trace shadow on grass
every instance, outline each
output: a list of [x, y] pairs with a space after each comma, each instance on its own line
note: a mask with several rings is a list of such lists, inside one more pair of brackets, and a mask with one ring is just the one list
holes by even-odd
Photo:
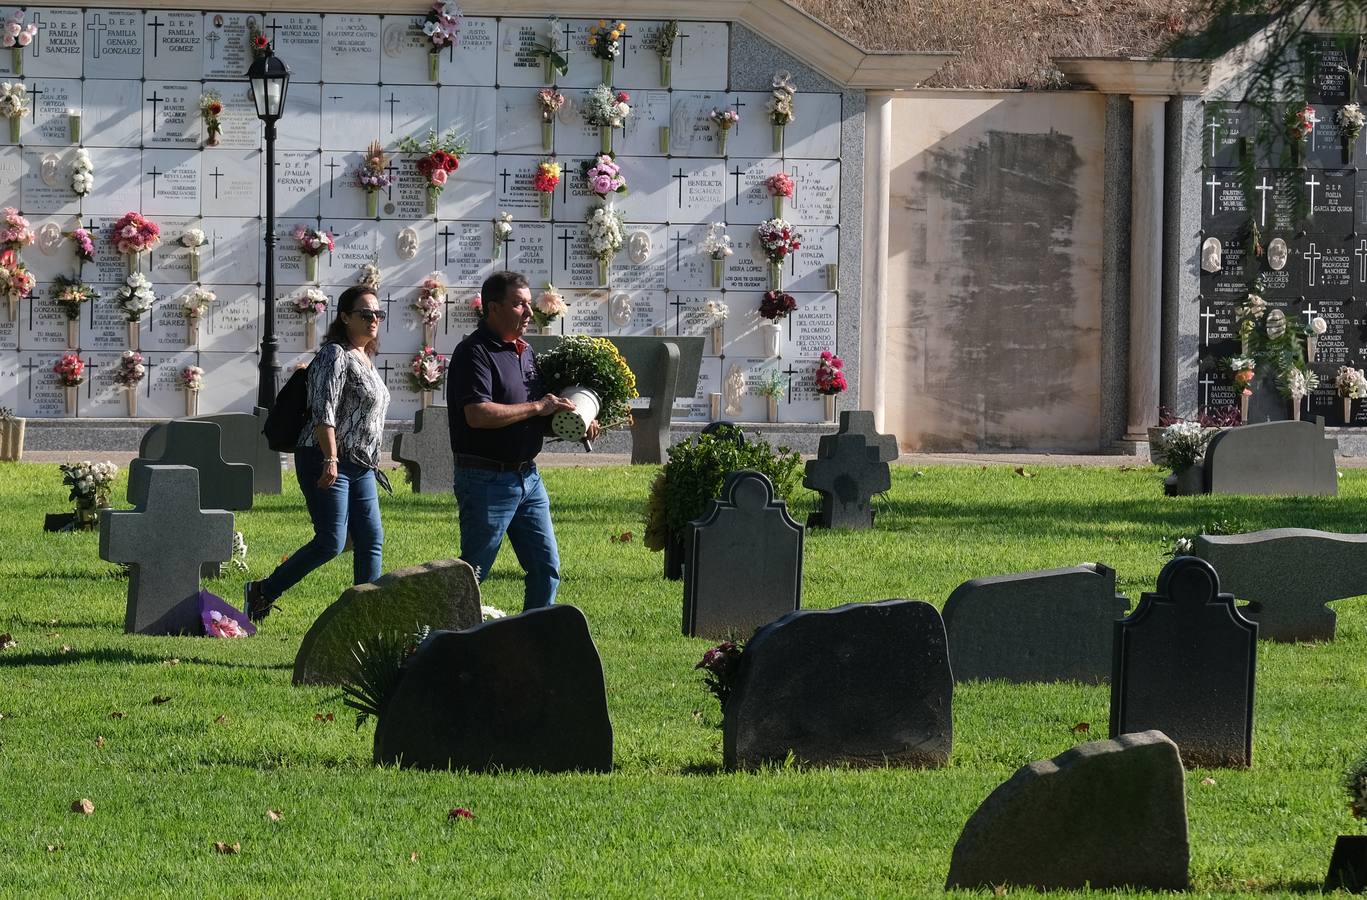
[[1258, 889], [1259, 893], [1308, 894], [1319, 894], [1323, 892], [1322, 882], [1298, 881], [1286, 881], [1284, 882], [1272, 882], [1262, 886]]
[[[161, 665], [167, 661], [168, 656], [134, 652], [130, 650], [109, 648], [86, 651], [74, 651], [63, 653], [59, 651], [31, 652], [15, 654], [7, 652], [0, 657], [0, 669], [34, 666], [78, 665], [86, 662]], [[293, 670], [293, 663], [257, 664], [235, 660], [216, 660], [182, 656], [178, 657], [183, 664], [194, 664], [239, 669]]]
[[708, 762], [706, 763], [696, 763], [681, 767], [680, 774], [687, 776], [715, 776], [725, 773], [721, 764], [716, 762]]

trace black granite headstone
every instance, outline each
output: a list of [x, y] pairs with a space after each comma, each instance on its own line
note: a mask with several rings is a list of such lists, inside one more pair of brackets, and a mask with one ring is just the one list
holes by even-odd
[[[220, 426], [221, 436], [220, 450], [224, 461], [230, 463], [242, 463], [252, 466], [254, 494], [280, 495], [282, 486], [281, 466], [282, 454], [270, 449], [262, 430], [267, 411], [259, 407], [253, 413], [226, 413], [189, 417], [187, 421], [212, 422]], [[165, 455], [167, 424], [159, 423], [149, 427], [140, 444], [139, 457], [145, 459], [160, 459]]]
[[1014, 682], [1057, 681], [1103, 682], [1110, 678], [1114, 625], [1129, 609], [1129, 599], [1115, 593], [1115, 571], [1098, 562], [1065, 568], [975, 579], [959, 585], [946, 601], [943, 612], [956, 681], [1001, 679]]
[[711, 501], [705, 516], [691, 523], [691, 548], [684, 565], [683, 634], [716, 638], [742, 637], [800, 607], [804, 529], [790, 517], [782, 500], [775, 501], [772, 484], [761, 472], [747, 469], [731, 473], [723, 487], [723, 499]]
[[878, 448], [878, 459], [883, 462], [893, 462], [898, 458], [899, 450], [896, 435], [885, 435], [876, 431], [874, 413], [869, 410], [845, 410], [840, 413], [840, 426], [835, 435], [825, 435], [818, 442], [818, 456], [822, 447], [830, 438], [847, 434], [862, 434], [869, 445]]
[[434, 631], [406, 664], [399, 684], [380, 717], [375, 736], [375, 763], [434, 770], [610, 771], [612, 767], [612, 732], [601, 660], [582, 612], [571, 605], [556, 605], [490, 621], [463, 631]]
[[724, 754], [726, 767], [747, 769], [792, 757], [804, 763], [867, 766], [941, 766], [947, 763], [952, 747], [952, 680], [944, 624], [933, 605], [920, 601], [893, 600], [792, 613], [758, 631], [745, 647], [735, 685], [725, 709]]
[[803, 485], [821, 494], [821, 508], [809, 518], [808, 525], [812, 527], [837, 528], [862, 530], [872, 528], [874, 517], [871, 501], [873, 495], [891, 489], [889, 464], [879, 459], [879, 448], [868, 444], [865, 435], [850, 433], [821, 437], [817, 459], [806, 461]]
[[1111, 698], [1111, 736], [1157, 728], [1177, 743], [1186, 766], [1242, 767], [1251, 765], [1257, 632], [1258, 626], [1237, 612], [1232, 594], [1219, 592], [1219, 578], [1211, 564], [1194, 557], [1176, 557], [1161, 571], [1155, 593], [1144, 592], [1133, 615], [1116, 623]]
[[218, 423], [192, 420], [172, 420], [165, 425], [162, 454], [158, 459], [138, 458], [131, 461], [129, 468], [128, 495], [130, 502], [135, 502], [133, 498], [145, 491], [146, 469], [153, 465], [189, 466], [199, 471], [200, 499], [202, 509], [246, 510], [251, 508], [253, 500], [253, 468], [250, 464], [226, 462], [222, 454], [221, 428]]
[[1269, 422], [1224, 429], [1209, 442], [1205, 455], [1205, 485], [1211, 494], [1304, 495], [1336, 496], [1338, 487], [1335, 456], [1338, 440], [1326, 437], [1323, 417], [1314, 423], [1299, 421]]

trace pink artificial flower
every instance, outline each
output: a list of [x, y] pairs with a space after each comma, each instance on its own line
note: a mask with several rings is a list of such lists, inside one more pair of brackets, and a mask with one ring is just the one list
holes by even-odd
[[445, 169], [436, 169], [430, 177], [433, 184], [439, 186], [444, 186], [448, 179], [448, 174]]
[[619, 91], [616, 95], [616, 99], [618, 103], [630, 103], [630, 95], [625, 91]]

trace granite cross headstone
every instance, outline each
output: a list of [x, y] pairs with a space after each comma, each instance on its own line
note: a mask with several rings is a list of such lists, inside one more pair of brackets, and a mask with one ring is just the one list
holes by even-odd
[[684, 635], [714, 637], [742, 636], [800, 607], [804, 530], [789, 515], [783, 500], [775, 501], [772, 483], [759, 471], [744, 469], [727, 476], [722, 499], [712, 501], [703, 517], [691, 523], [691, 549], [685, 562], [683, 626]]
[[891, 489], [889, 464], [879, 459], [879, 447], [868, 445], [864, 434], [848, 433], [821, 437], [818, 459], [806, 461], [803, 485], [821, 494], [821, 508], [809, 518], [808, 525], [815, 527], [857, 529], [872, 528], [874, 516], [871, 501], [873, 495]]
[[1083, 743], [1052, 759], [1029, 763], [995, 789], [968, 819], [953, 851], [945, 890], [1014, 887], [1041, 890], [1131, 888], [1182, 891], [1188, 887], [1190, 857], [1182, 759], [1175, 743], [1158, 730], [1122, 735], [1113, 740]]
[[1323, 417], [1318, 417], [1315, 423], [1300, 421], [1267, 422], [1225, 429], [1212, 438], [1206, 449], [1204, 465], [1205, 483], [1212, 494], [1307, 495], [1337, 496], [1336, 439], [1326, 437]]
[[1129, 599], [1115, 593], [1115, 571], [1098, 562], [1071, 567], [974, 579], [957, 586], [942, 609], [956, 681], [999, 679], [1015, 682], [1056, 681], [1105, 682], [1110, 676], [1115, 622], [1129, 611]]
[[1193, 557], [1176, 557], [1161, 571], [1155, 593], [1144, 592], [1133, 615], [1114, 624], [1115, 639], [1111, 693], [1110, 735], [1158, 728], [1179, 745], [1183, 761], [1189, 766], [1244, 767], [1251, 765], [1254, 703], [1257, 625], [1239, 614], [1232, 595], [1219, 591], [1219, 577], [1209, 563]]
[[1299, 528], [1282, 528], [1235, 535], [1198, 535], [1192, 555], [1207, 560], [1220, 574], [1222, 587], [1248, 604], [1239, 611], [1257, 622], [1259, 638], [1282, 642], [1334, 640], [1337, 614], [1325, 605], [1331, 601], [1367, 595], [1367, 534], [1339, 534]]
[[941, 766], [947, 763], [952, 747], [952, 677], [943, 622], [933, 605], [920, 601], [896, 600], [794, 612], [762, 628], [746, 645], [724, 713], [723, 748], [726, 767], [747, 769], [793, 757], [804, 763], [867, 766]]
[[204, 509], [246, 510], [251, 508], [253, 496], [253, 467], [247, 464], [225, 462], [221, 449], [221, 429], [217, 423], [185, 420], [172, 420], [165, 425], [164, 452], [158, 459], [135, 458], [129, 465], [128, 499], [132, 503], [136, 494], [143, 490], [147, 467], [154, 465], [192, 466], [200, 472], [200, 500]]
[[611, 771], [613, 738], [601, 660], [582, 612], [571, 605], [556, 605], [490, 621], [464, 631], [439, 631], [430, 635], [403, 668], [400, 682], [380, 715], [373, 745], [376, 764], [436, 770], [531, 770], [544, 772]]
[[[282, 454], [271, 450], [262, 431], [266, 411], [258, 407], [254, 413], [228, 413], [191, 417], [188, 421], [213, 422], [221, 429], [221, 455], [226, 464], [241, 463], [252, 466], [254, 494], [279, 495], [282, 487], [281, 468]], [[166, 424], [159, 423], [150, 427], [144, 435], [139, 451], [139, 457], [146, 459], [158, 459], [165, 454], [166, 440]]]
[[819, 441], [818, 448], [828, 438], [845, 434], [863, 434], [868, 444], [878, 448], [878, 459], [883, 462], [894, 462], [899, 456], [898, 442], [895, 435], [885, 435], [877, 432], [873, 412], [868, 410], [845, 410], [840, 413], [840, 426], [835, 435], [826, 435]]
[[381, 633], [398, 630], [416, 631], [421, 625], [436, 629], [459, 629], [472, 627], [482, 620], [479, 588], [472, 567], [462, 559], [437, 561], [398, 570], [382, 576], [375, 583], [352, 586], [322, 612], [304, 636], [295, 659], [293, 684], [341, 684], [353, 668], [352, 650], [358, 641]]
[[199, 472], [191, 466], [146, 466], [136, 492], [129, 491], [135, 510], [105, 510], [100, 519], [99, 558], [131, 565], [124, 632], [147, 634], [202, 634], [199, 603], [201, 565], [206, 562], [224, 562], [232, 557], [233, 514], [226, 511], [200, 508]]
[[450, 493], [454, 483], [454, 460], [451, 445], [447, 407], [434, 406], [419, 410], [415, 415], [413, 433], [395, 435], [392, 454], [394, 459], [404, 465], [415, 493], [437, 494]]

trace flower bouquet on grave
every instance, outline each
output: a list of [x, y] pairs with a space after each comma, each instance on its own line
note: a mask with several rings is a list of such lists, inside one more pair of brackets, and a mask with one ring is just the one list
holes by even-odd
[[454, 46], [458, 41], [462, 18], [460, 7], [454, 0], [435, 0], [428, 12], [422, 27], [423, 34], [428, 38], [430, 45], [428, 56], [428, 76], [430, 81], [435, 82], [439, 81], [439, 65], [440, 53], [449, 46]]
[[1268, 308], [1265, 300], [1259, 295], [1255, 293], [1250, 293], [1244, 302], [1235, 309], [1236, 328], [1241, 340], [1241, 354], [1247, 356], [1252, 352], [1253, 341], [1262, 325], [1267, 314]]
[[484, 314], [482, 299], [481, 295], [477, 294], [468, 301], [469, 308], [474, 312], [477, 319], [482, 319]]
[[253, 60], [263, 58], [272, 49], [271, 40], [261, 30], [254, 17], [249, 17], [247, 21], [248, 29], [248, 46]]
[[438, 200], [451, 174], [458, 169], [460, 157], [466, 153], [466, 146], [457, 139], [453, 128], [439, 134], [434, 130], [429, 130], [428, 135], [421, 141], [411, 136], [405, 137], [399, 144], [400, 151], [406, 154], [420, 156], [416, 163], [416, 169], [427, 182], [426, 197], [426, 209], [428, 214], [435, 214], [438, 206]]
[[20, 143], [20, 133], [23, 117], [29, 113], [30, 109], [28, 103], [26, 86], [19, 82], [12, 83], [3, 81], [0, 85], [0, 115], [9, 119], [10, 142], [16, 144]]
[[388, 188], [394, 180], [387, 170], [389, 158], [379, 141], [372, 141], [361, 163], [354, 173], [358, 185], [366, 194], [366, 216], [374, 219], [378, 214], [378, 201], [379, 193]]
[[7, 207], [0, 211], [0, 216], [3, 220], [0, 225], [0, 249], [17, 253], [33, 243], [35, 239], [35, 233], [28, 220], [12, 207]]
[[587, 42], [589, 52], [602, 62], [602, 80], [606, 85], [611, 85], [613, 63], [620, 55], [622, 51], [621, 39], [627, 30], [627, 24], [624, 20], [613, 23], [606, 20], [599, 20], [597, 24], [590, 27]]
[[200, 259], [199, 248], [207, 244], [207, 237], [201, 228], [192, 227], [183, 232], [179, 240], [180, 244], [187, 249], [189, 261], [189, 279], [196, 282], [199, 278], [199, 263]]
[[22, 456], [26, 425], [26, 419], [16, 416], [12, 410], [6, 407], [0, 407], [0, 461], [9, 462], [18, 462]]
[[1367, 396], [1367, 374], [1363, 370], [1341, 365], [1335, 378], [1335, 387], [1336, 393], [1342, 400], [1344, 424], [1350, 424], [1352, 420], [1352, 401], [1356, 399], [1362, 399]]
[[694, 670], [703, 670], [704, 686], [718, 700], [724, 716], [728, 700], [733, 692], [745, 647], [741, 642], [725, 641], [705, 651], [701, 660], [695, 665]]
[[431, 404], [432, 395], [443, 387], [449, 359], [444, 355], [440, 354], [430, 345], [426, 345], [415, 354], [410, 367], [409, 380], [411, 388], [420, 394], [422, 408], [427, 409]]
[[628, 187], [619, 165], [615, 163], [612, 155], [604, 153], [591, 160], [584, 161], [580, 166], [588, 189], [606, 205], [610, 204], [612, 194], [626, 194]]
[[0, 46], [12, 48], [12, 68], [14, 76], [21, 76], [23, 72], [23, 52], [38, 35], [38, 27], [35, 23], [24, 24], [24, 11], [14, 10], [4, 25], [3, 36], [0, 36]]
[[1302, 401], [1319, 386], [1318, 376], [1304, 363], [1290, 365], [1279, 373], [1277, 381], [1279, 393], [1292, 402], [1292, 420], [1299, 421]]
[[186, 416], [191, 417], [198, 414], [198, 397], [204, 382], [204, 370], [198, 366], [191, 365], [183, 368], [179, 374], [179, 382], [185, 392], [186, 408]]
[[111, 462], [92, 462], [88, 460], [72, 464], [64, 464], [60, 466], [63, 476], [62, 484], [70, 488], [68, 500], [75, 503], [76, 522], [75, 527], [79, 530], [90, 530], [98, 524], [98, 510], [109, 508], [115, 478], [118, 472], [118, 466]]
[[372, 291], [378, 291], [381, 283], [381, 272], [376, 262], [371, 262], [363, 265], [357, 277], [357, 285], [368, 288]]
[[1306, 337], [1306, 361], [1310, 363], [1315, 362], [1317, 353], [1317, 339], [1327, 331], [1327, 323], [1322, 317], [1316, 316], [1310, 320]]
[[547, 19], [546, 25], [545, 44], [538, 40], [532, 44], [532, 54], [541, 59], [543, 64], [543, 80], [548, 84], [553, 83], [556, 73], [563, 77], [568, 74], [568, 56], [569, 50], [565, 37], [561, 31], [559, 17], [552, 16]]
[[537, 94], [537, 103], [540, 111], [542, 122], [542, 146], [544, 151], [549, 152], [553, 149], [553, 123], [557, 115], [566, 103], [567, 99], [564, 94], [552, 88], [541, 88]]
[[606, 285], [608, 280], [609, 266], [611, 259], [622, 247], [624, 240], [624, 215], [607, 205], [601, 205], [592, 209], [586, 219], [588, 237], [593, 254], [597, 261], [597, 281], [599, 285]]
[[30, 272], [14, 250], [6, 249], [0, 252], [0, 291], [4, 292], [8, 300], [9, 321], [18, 323], [18, 307], [20, 300], [29, 296], [36, 285], [36, 277]]
[[755, 387], [755, 393], [766, 398], [766, 421], [775, 424], [778, 420], [778, 401], [783, 395], [788, 386], [787, 380], [781, 371], [776, 368], [766, 369], [760, 376]]
[[546, 283], [545, 288], [533, 303], [532, 318], [539, 328], [542, 334], [549, 334], [553, 332], [554, 323], [568, 311], [568, 307], [562, 295], [551, 283]]
[[296, 312], [302, 317], [305, 327], [305, 335], [306, 349], [311, 350], [316, 349], [317, 339], [316, 328], [318, 316], [326, 312], [330, 298], [322, 291], [316, 288], [311, 287], [292, 295], [291, 300]]
[[724, 157], [726, 153], [728, 135], [730, 130], [737, 125], [740, 119], [739, 112], [733, 108], [719, 109], [714, 107], [709, 116], [710, 121], [718, 128], [718, 155]]
[[660, 83], [663, 88], [670, 88], [673, 50], [679, 35], [679, 20], [670, 20], [660, 27], [655, 35], [651, 45], [659, 58], [660, 66]]
[[313, 228], [300, 224], [295, 227], [292, 233], [299, 251], [303, 255], [305, 263], [307, 281], [317, 281], [317, 263], [318, 257], [325, 253], [331, 253], [335, 246], [335, 239], [330, 232]]
[[603, 430], [630, 423], [630, 401], [638, 397], [635, 376], [614, 344], [606, 338], [575, 335], [563, 338], [549, 351], [538, 356], [538, 367], [546, 390], [574, 403], [575, 411], [560, 411], [552, 417], [551, 430], [555, 436], [567, 441], [585, 441], [590, 423], [596, 419]]
[[137, 386], [146, 377], [146, 370], [144, 358], [138, 351], [129, 349], [124, 351], [114, 372], [113, 380], [126, 390], [128, 417], [135, 417], [137, 410]]
[[[1350, 165], [1353, 160], [1355, 145], [1364, 127], [1367, 123], [1367, 117], [1357, 102], [1351, 102], [1336, 110], [1334, 118], [1340, 132], [1343, 145], [1343, 162]], [[1349, 82], [1354, 84], [1356, 80], [1356, 72]]]
[[631, 111], [629, 94], [624, 91], [615, 92], [605, 84], [601, 84], [587, 92], [582, 109], [582, 113], [587, 123], [598, 127], [600, 131], [600, 149], [603, 154], [612, 153], [613, 129], [624, 128]]
[[796, 92], [791, 75], [784, 70], [774, 74], [771, 84], [771, 97], [767, 102], [773, 133], [772, 149], [776, 154], [784, 150], [784, 128], [795, 120], [794, 99]]
[[757, 233], [762, 249], [769, 263], [769, 281], [771, 290], [778, 290], [781, 286], [782, 264], [790, 254], [801, 248], [801, 234], [785, 220], [781, 218], [773, 218], [758, 225]]
[[95, 256], [94, 236], [83, 227], [78, 226], [71, 231], [62, 234], [73, 242], [78, 262], [80, 268], [87, 262], [94, 262]]
[[206, 137], [205, 146], [214, 147], [220, 145], [222, 130], [221, 118], [223, 111], [223, 106], [220, 94], [216, 91], [210, 89], [202, 92], [199, 103], [199, 107], [206, 131]]
[[71, 278], [60, 274], [53, 279], [51, 293], [52, 299], [62, 308], [67, 320], [68, 349], [76, 349], [79, 345], [79, 320], [84, 305], [99, 299], [100, 293], [92, 286], [82, 282], [77, 278]]
[[1305, 142], [1319, 121], [1316, 112], [1312, 106], [1307, 105], [1301, 108], [1296, 108], [1289, 111], [1286, 117], [1286, 133], [1294, 167], [1299, 167], [1302, 163]]
[[797, 303], [793, 296], [780, 290], [770, 290], [763, 295], [758, 315], [765, 320], [759, 326], [764, 344], [764, 356], [769, 357], [779, 356], [778, 343], [782, 321], [796, 309]]
[[1174, 494], [1192, 494], [1201, 492], [1202, 488], [1199, 464], [1203, 458], [1207, 444], [1220, 429], [1205, 427], [1200, 422], [1178, 421], [1166, 426], [1162, 431], [1163, 462], [1172, 472], [1171, 480], [1175, 487]]
[[77, 197], [84, 197], [92, 191], [94, 182], [93, 164], [88, 151], [84, 148], [77, 148], [71, 171], [71, 190]]
[[115, 303], [128, 323], [130, 349], [139, 349], [139, 323], [143, 314], [150, 311], [157, 298], [149, 280], [139, 272], [133, 272], [127, 278], [116, 294]]
[[[205, 626], [205, 636], [215, 638], [246, 638], [252, 636], [255, 632], [255, 627], [249, 622], [240, 621], [232, 615], [216, 609], [209, 609], [201, 615]], [[200, 592], [205, 595], [209, 592]]]
[[710, 299], [704, 302], [703, 314], [711, 335], [712, 355], [720, 355], [723, 342], [724, 325], [729, 313], [729, 307], [722, 300]]
[[85, 364], [77, 353], [70, 352], [65, 354], [54, 364], [53, 371], [64, 388], [66, 396], [66, 410], [69, 415], [76, 413], [77, 387], [85, 381], [84, 371]]
[[1247, 412], [1249, 400], [1256, 387], [1256, 358], [1249, 356], [1235, 356], [1221, 360], [1221, 367], [1230, 372], [1234, 388], [1240, 398], [1240, 413], [1241, 421], [1247, 421]]
[[711, 257], [712, 275], [712, 288], [718, 288], [722, 286], [725, 259], [733, 254], [732, 240], [726, 232], [724, 222], [718, 222], [709, 225], [708, 230], [703, 242], [702, 249]]
[[540, 200], [540, 212], [543, 219], [550, 218], [553, 194], [560, 182], [563, 170], [561, 165], [553, 159], [539, 162], [533, 181], [534, 189], [538, 192]]
[[511, 213], [501, 211], [500, 214], [492, 219], [492, 239], [491, 260], [496, 264], [503, 255], [503, 248], [511, 239], [513, 231], [513, 217]]
[[181, 309], [186, 317], [187, 331], [186, 343], [190, 346], [197, 346], [199, 341], [199, 324], [217, 298], [215, 293], [197, 284], [181, 299]]
[[130, 211], [117, 220], [111, 228], [111, 240], [118, 252], [126, 255], [128, 262], [128, 272], [132, 274], [138, 271], [140, 254], [154, 248], [160, 242], [160, 228], [156, 223], [134, 211]]
[[427, 276], [420, 285], [417, 298], [411, 306], [423, 328], [425, 345], [435, 344], [435, 325], [441, 319], [448, 296], [448, 288], [440, 271], [434, 271]]
[[846, 390], [848, 385], [843, 372], [843, 360], [828, 350], [822, 350], [815, 374], [815, 383], [818, 393], [823, 395], [826, 407], [825, 412], [827, 421], [833, 421], [835, 417], [835, 397]]
[[764, 181], [764, 185], [772, 200], [774, 218], [782, 218], [784, 211], [784, 199], [793, 197], [795, 186], [794, 178], [786, 172], [780, 172], [769, 177]]

